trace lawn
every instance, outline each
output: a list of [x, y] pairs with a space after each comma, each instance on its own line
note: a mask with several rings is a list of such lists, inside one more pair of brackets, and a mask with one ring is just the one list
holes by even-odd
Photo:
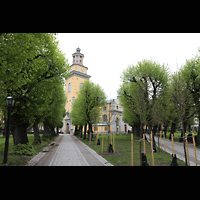
[[[81, 141], [88, 145], [100, 155], [110, 162], [112, 164], [115, 166], [131, 166], [131, 136], [130, 134], [118, 135], [120, 134], [116, 135], [115, 136], [115, 153], [108, 153], [108, 136], [106, 135], [103, 136], [103, 144], [104, 142], [103, 149], [104, 149], [103, 154], [101, 153], [102, 149], [102, 145], [97, 145], [96, 144], [96, 139], [89, 144], [88, 140], [83, 140], [83, 138], [78, 137]], [[157, 147], [156, 146], [157, 151], [154, 155], [154, 165], [157, 166], [170, 166], [170, 165], [172, 161], [172, 156]], [[135, 140], [139, 140], [139, 137], [135, 136], [133, 136], [134, 141], [133, 142], [133, 162], [134, 166], [140, 166], [140, 156], [139, 154], [140, 142]], [[152, 162], [151, 145], [150, 143], [146, 141], [145, 144], [146, 147], [146, 151], [147, 161], [150, 166], [152, 166]], [[178, 165], [182, 165], [185, 166], [184, 162], [178, 159], [177, 158]], [[102, 135], [99, 135], [100, 143], [102, 144]], [[143, 151], [143, 141], [142, 143], [142, 153]], [[111, 138], [109, 135], [109, 142]]]
[[[11, 151], [14, 145], [13, 142], [13, 137], [14, 136], [10, 135], [9, 142], [8, 161], [7, 165], [10, 166], [23, 166], [27, 164], [28, 162], [33, 156], [18, 155], [14, 154], [15, 155], [10, 154]], [[55, 137], [52, 138], [52, 140], [43, 141], [42, 138], [42, 134], [40, 134], [41, 140], [41, 144], [34, 144], [33, 147], [36, 152], [36, 154], [43, 150], [44, 147], [48, 145], [51, 141], [55, 139]], [[1, 134], [0, 136], [0, 166], [4, 166], [3, 163], [4, 151], [5, 143], [5, 139]], [[32, 144], [34, 140], [34, 135], [32, 134], [28, 134], [28, 139], [30, 144]]]

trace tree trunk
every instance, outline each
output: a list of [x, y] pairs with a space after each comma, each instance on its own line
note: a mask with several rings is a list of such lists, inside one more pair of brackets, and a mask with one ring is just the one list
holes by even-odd
[[[196, 145], [200, 145], [200, 126], [199, 124], [198, 131], [196, 138]], [[198, 115], [199, 121], [200, 119], [200, 112]]]
[[91, 141], [93, 138], [92, 124], [90, 122], [89, 125], [88, 136], [88, 140], [89, 142], [90, 134], [92, 134], [91, 137]]
[[168, 125], [164, 125], [164, 129], [165, 139], [166, 137], [167, 129]]
[[82, 135], [83, 125], [81, 125], [79, 131], [80, 129], [80, 136], [82, 139]]
[[141, 142], [143, 131], [143, 125], [141, 120], [140, 122], [140, 166], [142, 166], [142, 159], [141, 146], [142, 140]]
[[[186, 120], [186, 122], [182, 121], [183, 127], [181, 137], [184, 137], [186, 132], [187, 122]], [[186, 142], [183, 138], [183, 145], [184, 149], [185, 161], [187, 167], [187, 159], [186, 146]]]
[[173, 133], [174, 134], [176, 126], [176, 122], [172, 122], [171, 129], [171, 133]]
[[44, 127], [43, 138], [42, 136], [43, 140], [46, 140], [48, 137], [49, 129], [48, 125], [46, 121], [44, 121]]
[[133, 129], [133, 134], [137, 136], [140, 136], [140, 125], [138, 124], [134, 124]]
[[152, 125], [148, 125], [148, 134], [151, 134], [152, 129]]
[[34, 132], [34, 143], [39, 143], [37, 142], [41, 143], [41, 139], [39, 133], [39, 128], [37, 123], [36, 122], [33, 126]]
[[13, 135], [14, 144], [15, 146], [21, 143], [22, 144], [27, 144], [28, 142], [27, 131], [27, 127], [29, 127], [25, 124], [17, 126], [14, 130]]

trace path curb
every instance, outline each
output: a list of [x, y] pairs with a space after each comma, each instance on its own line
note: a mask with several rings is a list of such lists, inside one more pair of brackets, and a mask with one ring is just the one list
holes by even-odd
[[89, 152], [94, 156], [105, 166], [114, 166], [101, 156], [95, 151], [92, 149], [87, 145], [81, 141], [76, 137], [74, 136]]

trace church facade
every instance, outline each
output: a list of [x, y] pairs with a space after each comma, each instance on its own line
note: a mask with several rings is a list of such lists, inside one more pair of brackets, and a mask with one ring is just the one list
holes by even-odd
[[[66, 116], [63, 121], [64, 126], [63, 127], [63, 132], [67, 134], [72, 133], [74, 133], [75, 128], [73, 124], [72, 125], [71, 120], [69, 117], [70, 111], [71, 113], [72, 105], [73, 101], [76, 99], [81, 86], [85, 80], [89, 80], [91, 76], [87, 74], [88, 67], [87, 69], [87, 67], [83, 65], [84, 54], [80, 53], [81, 49], [78, 47], [76, 50], [76, 52], [72, 54], [73, 59], [68, 78], [66, 81], [65, 89], [65, 93], [67, 97], [67, 101], [65, 106], [66, 112]], [[128, 132], [131, 128], [128, 124], [123, 122], [122, 119], [122, 108], [119, 103], [119, 98], [115, 99], [107, 100], [107, 104], [102, 108], [100, 122], [96, 124], [93, 124], [93, 132], [102, 132], [106, 133], [109, 130], [113, 132]]]

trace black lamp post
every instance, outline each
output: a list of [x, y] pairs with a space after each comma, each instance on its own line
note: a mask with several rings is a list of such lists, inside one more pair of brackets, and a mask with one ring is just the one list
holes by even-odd
[[11, 114], [11, 110], [15, 103], [15, 99], [12, 97], [10, 96], [6, 98], [6, 104], [8, 108], [8, 115], [6, 129], [6, 138], [5, 142], [4, 157], [3, 164], [7, 165], [8, 148], [9, 144], [9, 140], [10, 128]]

